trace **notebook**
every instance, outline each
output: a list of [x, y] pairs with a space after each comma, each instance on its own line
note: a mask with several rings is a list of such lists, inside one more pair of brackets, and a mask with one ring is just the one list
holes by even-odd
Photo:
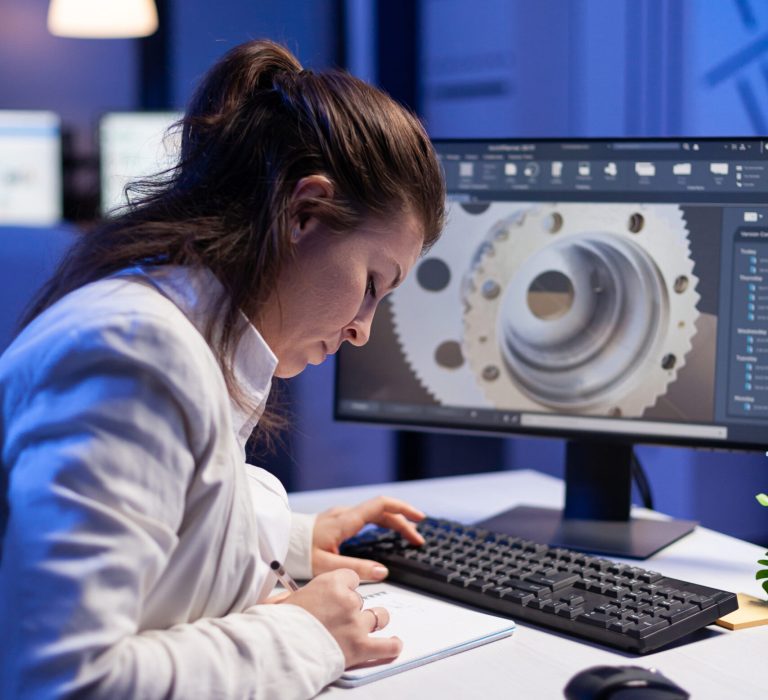
[[388, 583], [362, 584], [358, 589], [364, 600], [364, 607], [384, 607], [390, 612], [390, 622], [385, 628], [372, 634], [378, 637], [398, 636], [403, 642], [402, 653], [393, 661], [385, 664], [362, 666], [346, 671], [334, 684], [343, 687], [355, 687], [512, 635], [516, 624], [509, 619], [471, 609]]

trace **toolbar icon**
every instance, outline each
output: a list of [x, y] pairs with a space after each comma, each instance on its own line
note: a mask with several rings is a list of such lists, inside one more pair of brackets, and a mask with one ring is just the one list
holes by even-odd
[[530, 162], [525, 165], [523, 172], [525, 176], [530, 178], [534, 178], [538, 176], [540, 171], [540, 167], [538, 163], [534, 162]]
[[653, 177], [656, 173], [656, 169], [654, 164], [650, 162], [635, 162], [635, 171], [638, 176], [643, 177]]

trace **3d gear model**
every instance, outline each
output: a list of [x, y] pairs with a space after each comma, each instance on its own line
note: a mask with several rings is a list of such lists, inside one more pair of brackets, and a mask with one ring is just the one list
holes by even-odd
[[441, 403], [455, 406], [637, 417], [654, 404], [684, 364], [695, 332], [698, 297], [686, 226], [680, 208], [675, 205], [540, 203], [524, 206], [496, 202], [489, 205], [452, 205], [445, 234], [409, 280], [407, 293], [392, 296], [395, 329], [406, 358], [422, 385]]

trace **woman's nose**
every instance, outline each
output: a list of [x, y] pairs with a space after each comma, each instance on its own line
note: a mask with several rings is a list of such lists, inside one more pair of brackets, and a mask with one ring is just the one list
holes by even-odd
[[345, 329], [344, 338], [352, 344], [356, 346], [364, 346], [369, 340], [373, 315], [372, 313], [363, 317], [357, 318]]

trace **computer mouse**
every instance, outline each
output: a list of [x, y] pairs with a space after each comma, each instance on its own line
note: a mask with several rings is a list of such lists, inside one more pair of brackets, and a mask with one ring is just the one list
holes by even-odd
[[657, 670], [634, 666], [612, 666], [602, 665], [588, 668], [574, 675], [563, 690], [567, 700], [685, 700], [690, 697], [689, 694]]

